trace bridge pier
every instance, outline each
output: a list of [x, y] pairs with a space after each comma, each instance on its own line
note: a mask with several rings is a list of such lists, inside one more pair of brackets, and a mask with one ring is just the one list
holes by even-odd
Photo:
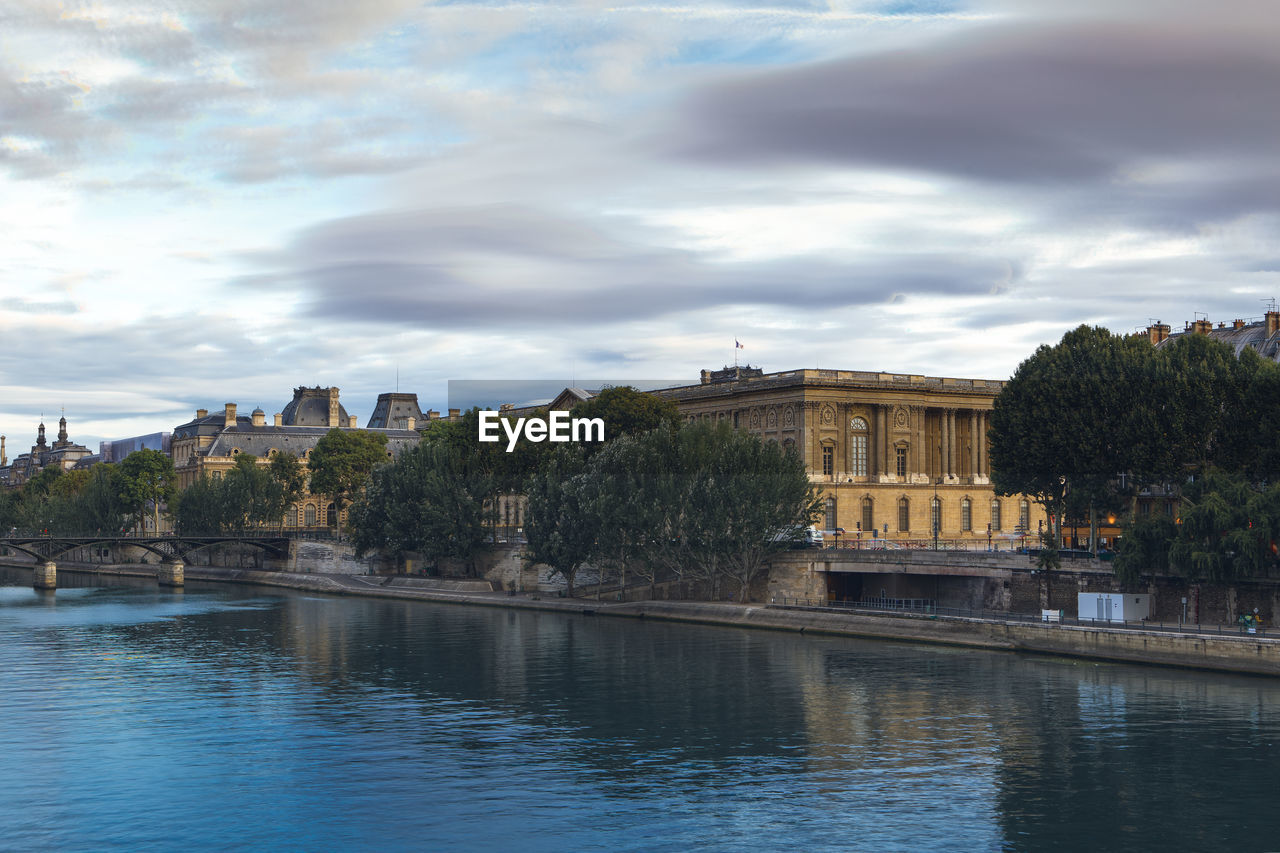
[[160, 586], [165, 587], [184, 587], [184, 565], [182, 561], [175, 559], [174, 560], [160, 564], [157, 570], [157, 579]]
[[44, 561], [36, 564], [33, 576], [33, 587], [36, 589], [56, 589], [57, 585], [56, 580], [56, 564], [52, 561]]

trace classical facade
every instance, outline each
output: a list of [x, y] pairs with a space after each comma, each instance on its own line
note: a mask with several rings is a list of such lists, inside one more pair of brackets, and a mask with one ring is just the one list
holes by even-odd
[[925, 540], [935, 535], [950, 540], [970, 540], [1008, 547], [1007, 541], [1038, 530], [1045, 516], [1038, 506], [1025, 497], [998, 497], [991, 488], [987, 433], [993, 400], [1003, 386], [1002, 381], [839, 370], [798, 370], [767, 374], [758, 368], [735, 367], [703, 372], [699, 384], [651, 392], [673, 400], [686, 420], [722, 421], [797, 450], [821, 494], [825, 530], [843, 529], [849, 539]]
[[[357, 418], [348, 414], [339, 401], [339, 388], [299, 387], [294, 390], [293, 400], [267, 424], [264, 411], [256, 409], [248, 416], [238, 414], [238, 404], [228, 402], [221, 411], [197, 410], [194, 419], [174, 428], [169, 445], [180, 489], [185, 489], [202, 476], [220, 478], [235, 465], [238, 454], [249, 453], [258, 458], [258, 464], [267, 465], [272, 456], [281, 452], [291, 453], [305, 464], [318, 441], [331, 429], [358, 430]], [[345, 520], [346, 510], [339, 515], [335, 506], [325, 498], [308, 493], [286, 513], [285, 526], [301, 527], [332, 526]], [[389, 460], [417, 443], [422, 436], [414, 428], [412, 415], [405, 415], [405, 427], [365, 428], [386, 435]], [[398, 402], [417, 410], [416, 395], [394, 395], [406, 399]], [[380, 403], [391, 394], [379, 396]]]

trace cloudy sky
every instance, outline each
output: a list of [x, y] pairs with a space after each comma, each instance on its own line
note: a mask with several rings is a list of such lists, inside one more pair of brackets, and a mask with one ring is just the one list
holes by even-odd
[[424, 406], [444, 407], [447, 379], [689, 377], [740, 356], [769, 370], [821, 367], [1005, 378], [1034, 347], [1085, 321], [1128, 332], [1159, 318], [1179, 329], [1199, 311], [1214, 321], [1258, 317], [1280, 292], [1280, 16], [1268, 2], [976, 0], [649, 3], [349, 0], [3, 0], [0, 18], [0, 422], [12, 454], [64, 408], [75, 439], [88, 443], [165, 429], [227, 401], [279, 412], [297, 385], [337, 385], [363, 424], [380, 390], [416, 390]]

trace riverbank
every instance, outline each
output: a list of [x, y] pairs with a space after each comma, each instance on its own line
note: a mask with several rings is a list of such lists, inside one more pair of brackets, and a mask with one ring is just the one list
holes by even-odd
[[[900, 614], [852, 613], [751, 604], [685, 601], [612, 602], [487, 591], [485, 582], [403, 577], [374, 577], [355, 575], [298, 574], [273, 571], [189, 566], [184, 570], [188, 581], [252, 584], [331, 594], [537, 610], [585, 615], [635, 618], [887, 640], [906, 641], [1231, 672], [1280, 676], [1280, 639], [1251, 636], [1160, 632], [1130, 629]], [[58, 571], [112, 576], [156, 578], [154, 565], [99, 565], [60, 563]], [[9, 564], [16, 568], [32, 569], [31, 564]]]

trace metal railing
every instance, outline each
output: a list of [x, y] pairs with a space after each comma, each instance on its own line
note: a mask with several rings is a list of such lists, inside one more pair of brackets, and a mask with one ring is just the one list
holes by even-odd
[[775, 597], [768, 606], [850, 613], [860, 611], [871, 614], [885, 615], [894, 613], [932, 618], [957, 618], [996, 622], [1016, 622], [1049, 626], [1064, 625], [1167, 632], [1171, 633], [1253, 637], [1263, 638], [1277, 636], [1264, 626], [1242, 622], [1230, 624], [1187, 623], [1146, 620], [1102, 620], [1062, 615], [1059, 619], [1050, 620], [1042, 613], [1019, 613], [981, 608], [938, 606], [928, 599], [895, 599], [883, 598], [847, 601], [786, 597]]

